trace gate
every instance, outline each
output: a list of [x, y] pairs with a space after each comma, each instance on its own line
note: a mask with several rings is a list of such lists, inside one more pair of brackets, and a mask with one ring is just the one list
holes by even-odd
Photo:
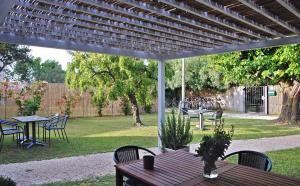
[[265, 95], [264, 86], [258, 86], [254, 87], [246, 87], [245, 90], [245, 112], [264, 112], [265, 110], [265, 106], [264, 101]]

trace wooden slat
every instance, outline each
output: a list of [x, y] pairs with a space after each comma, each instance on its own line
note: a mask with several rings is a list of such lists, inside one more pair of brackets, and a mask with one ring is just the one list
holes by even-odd
[[159, 155], [155, 157], [155, 167], [153, 171], [147, 170], [144, 169], [142, 160], [138, 160], [121, 164], [115, 166], [117, 170], [125, 175], [132, 177], [148, 185], [169, 185], [192, 186], [196, 185], [203, 186], [216, 186], [220, 185], [225, 186], [249, 186], [256, 185], [269, 186], [289, 185], [293, 186], [300, 185], [300, 180], [283, 176], [244, 166], [241, 165], [231, 164], [225, 161], [219, 161], [216, 163], [219, 175], [217, 179], [207, 179], [202, 176], [203, 172], [203, 163], [200, 157], [196, 157], [192, 154], [179, 150], [180, 151], [171, 152]]

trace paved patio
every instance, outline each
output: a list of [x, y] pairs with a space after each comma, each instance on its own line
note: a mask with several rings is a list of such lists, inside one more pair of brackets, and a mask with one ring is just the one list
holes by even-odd
[[[102, 153], [90, 155], [64, 158], [38, 161], [33, 161], [22, 163], [17, 163], [2, 165], [0, 165], [0, 171], [1, 175], [10, 177], [18, 183], [18, 185], [27, 186], [27, 185], [48, 183], [53, 182], [66, 180], [78, 180], [90, 177], [101, 176], [109, 174], [114, 174], [114, 164], [112, 160], [112, 151], [107, 153]], [[239, 150], [253, 150], [262, 152], [279, 150], [300, 147], [300, 135], [292, 135], [290, 136], [267, 138], [244, 140], [234, 140], [227, 153]], [[191, 152], [195, 152], [195, 148], [197, 148], [198, 144], [192, 144], [190, 148]], [[151, 148], [154, 152], [159, 153], [158, 148]]]

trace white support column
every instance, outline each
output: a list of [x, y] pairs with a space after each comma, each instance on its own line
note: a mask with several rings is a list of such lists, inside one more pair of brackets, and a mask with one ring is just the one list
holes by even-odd
[[182, 58], [182, 89], [181, 94], [182, 98], [181, 96], [181, 101], [184, 102], [185, 98], [185, 60], [186, 59]]
[[162, 126], [164, 124], [165, 120], [165, 61], [161, 60], [159, 61], [158, 62], [158, 147], [160, 148], [162, 147], [162, 143], [160, 137]]

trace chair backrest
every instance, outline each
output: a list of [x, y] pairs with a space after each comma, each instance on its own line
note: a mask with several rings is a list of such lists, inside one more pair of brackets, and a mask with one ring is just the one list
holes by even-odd
[[65, 128], [69, 117], [68, 115], [64, 115], [62, 118], [62, 127]]
[[215, 119], [221, 119], [222, 117], [223, 111], [221, 110], [219, 110], [215, 112]]
[[146, 152], [155, 156], [155, 153], [145, 148], [136, 146], [124, 146], [119, 148], [118, 148], [114, 153], [113, 159], [116, 164], [121, 163], [127, 162], [140, 159], [139, 158], [139, 151], [146, 151]]
[[188, 108], [181, 108], [181, 111], [183, 115], [188, 115]]
[[0, 135], [3, 135], [4, 131], [3, 133], [2, 123], [1, 121], [0, 126]]
[[270, 172], [272, 168], [272, 163], [271, 159], [264, 154], [259, 152], [253, 151], [239, 151], [230, 154], [224, 157], [223, 159], [225, 159], [229, 157], [237, 154], [238, 156], [238, 164], [247, 166], [259, 169]]

